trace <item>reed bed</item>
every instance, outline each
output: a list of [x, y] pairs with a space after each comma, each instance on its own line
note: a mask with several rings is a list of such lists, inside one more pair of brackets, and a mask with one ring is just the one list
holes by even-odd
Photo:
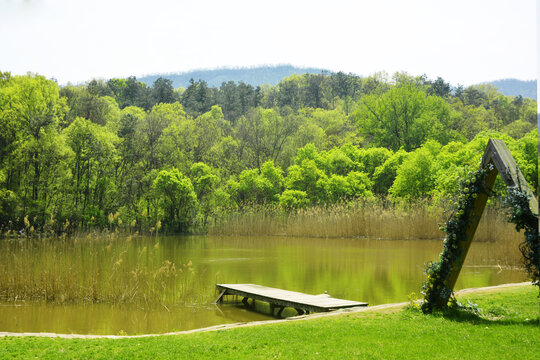
[[[212, 287], [191, 261], [175, 262], [170, 252], [162, 251], [159, 237], [119, 236], [116, 229], [110, 232], [92, 232], [85, 236], [37, 237], [21, 236], [0, 238], [0, 301], [15, 301], [28, 300], [61, 303], [78, 302], [121, 304], [125, 303], [149, 306], [163, 305], [198, 304], [207, 302], [212, 294]], [[210, 235], [229, 236], [276, 236], [338, 238], [350, 238], [359, 237], [400, 240], [405, 239], [441, 239], [444, 235], [438, 224], [443, 223], [450, 214], [441, 207], [433, 206], [425, 202], [397, 205], [385, 202], [361, 201], [327, 206], [317, 206], [293, 212], [285, 212], [277, 206], [249, 206], [240, 211], [228, 211], [213, 219], [208, 228]], [[516, 232], [511, 224], [507, 222], [507, 214], [501, 206], [491, 205], [485, 211], [474, 241], [494, 242], [508, 248], [508, 253], [522, 241], [523, 235]], [[487, 258], [498, 258], [487, 253]]]
[[[250, 206], [238, 211], [229, 211], [214, 219], [208, 230], [210, 235], [229, 236], [282, 236], [305, 237], [345, 238], [362, 237], [384, 239], [438, 239], [445, 236], [438, 226], [446, 221], [451, 214], [440, 206], [434, 206], [425, 201], [412, 204], [391, 204], [387, 202], [358, 201], [327, 206], [316, 206], [291, 212], [285, 212], [279, 207], [270, 205], [262, 206]], [[495, 204], [487, 207], [475, 236], [475, 241], [491, 241], [506, 240], [521, 241], [522, 237], [507, 220], [505, 209], [500, 205]]]
[[191, 261], [184, 264], [176, 264], [166, 259], [159, 253], [160, 247], [157, 239], [153, 246], [135, 246], [131, 237], [121, 238], [89, 238], [55, 239], [5, 239], [0, 241], [0, 301], [34, 300], [58, 303], [81, 302], [97, 303], [104, 302], [113, 304], [126, 303], [150, 306], [161, 305], [165, 306], [200, 302], [203, 295], [198, 293], [193, 283], [198, 281], [198, 275]]

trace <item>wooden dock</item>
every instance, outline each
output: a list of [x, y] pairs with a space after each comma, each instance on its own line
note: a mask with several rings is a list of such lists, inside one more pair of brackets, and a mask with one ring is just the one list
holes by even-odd
[[[274, 309], [279, 308], [277, 315], [279, 317], [285, 307], [295, 308], [299, 315], [311, 312], [326, 312], [338, 309], [362, 306], [367, 306], [368, 303], [333, 298], [326, 294], [317, 295], [313, 295], [274, 288], [253, 284], [217, 284], [216, 288], [220, 293], [215, 303], [222, 302], [225, 295], [234, 295], [243, 297], [242, 302], [247, 306], [254, 307], [255, 300], [266, 302], [270, 304], [270, 309], [273, 316], [274, 314]], [[250, 306], [248, 299], [253, 299]]]

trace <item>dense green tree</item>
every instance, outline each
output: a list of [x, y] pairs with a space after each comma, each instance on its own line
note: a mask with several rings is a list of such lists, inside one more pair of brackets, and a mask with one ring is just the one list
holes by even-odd
[[325, 191], [324, 187], [327, 176], [324, 171], [319, 169], [316, 164], [315, 161], [305, 157], [298, 165], [293, 165], [288, 168], [288, 173], [285, 180], [286, 188], [290, 190], [296, 190], [303, 191], [307, 194], [308, 198], [312, 203], [316, 203], [322, 201], [324, 198]]
[[114, 94], [110, 87], [102, 80], [93, 79], [88, 83], [86, 87], [89, 93], [95, 96], [103, 97], [104, 96], [114, 96]]
[[213, 208], [216, 208], [218, 204], [215, 202], [218, 200], [215, 193], [216, 188], [220, 181], [220, 179], [209, 166], [203, 163], [196, 163], [191, 166], [191, 176], [193, 185], [200, 207], [203, 220], [203, 225], [207, 226], [208, 218]]
[[159, 141], [165, 129], [176, 119], [180, 119], [185, 117], [185, 113], [181, 105], [177, 103], [172, 104], [161, 104], [155, 105], [152, 109], [143, 119], [137, 129], [137, 136], [143, 149], [143, 159], [146, 169], [158, 169], [160, 166], [162, 157], [159, 151]]
[[462, 98], [465, 105], [472, 105], [478, 107], [484, 104], [487, 99], [487, 97], [483, 92], [476, 88], [471, 86], [471, 87], [466, 88], [463, 92]]
[[158, 200], [159, 210], [158, 217], [163, 216], [164, 225], [171, 230], [177, 232], [187, 232], [192, 223], [195, 218], [197, 206], [197, 197], [194, 190], [192, 182], [177, 169], [174, 168], [169, 171], [163, 170], [159, 172], [152, 185], [153, 190]]
[[107, 81], [107, 85], [114, 95], [114, 97], [120, 108], [122, 109], [128, 106], [136, 106], [144, 108], [146, 110], [150, 110], [155, 102], [152, 101], [151, 90], [144, 83], [140, 82], [133, 76], [123, 79], [114, 78]]
[[362, 86], [355, 81], [359, 78], [353, 75], [347, 75], [341, 71], [336, 73], [331, 74], [330, 78], [331, 102], [333, 107], [335, 102], [336, 97], [340, 99], [345, 99], [348, 97], [353, 98], [358, 90]]
[[[343, 73], [329, 74], [293, 75], [272, 86], [255, 87], [245, 83], [226, 82], [214, 89], [203, 81], [191, 82], [187, 89], [174, 90], [169, 80], [159, 79], [150, 88], [133, 77], [125, 79], [93, 80], [85, 85], [59, 87], [55, 82], [33, 74], [22, 76], [0, 73], [0, 229], [11, 221], [14, 226], [25, 226], [21, 220], [27, 216], [36, 227], [52, 218], [71, 224], [69, 228], [119, 225], [122, 218], [144, 231], [159, 229], [159, 219], [167, 231], [183, 232], [194, 226], [204, 228], [213, 215], [250, 204], [278, 204], [289, 212], [309, 205], [348, 201], [377, 194], [397, 201], [430, 198], [436, 203], [452, 198], [456, 191], [459, 177], [477, 164], [490, 137], [504, 139], [532, 188], [538, 188], [537, 109], [535, 100], [502, 95], [492, 86], [457, 87], [452, 95], [444, 79], [396, 73], [391, 77], [382, 72], [366, 78]], [[494, 188], [498, 194], [505, 190], [504, 185], [498, 180]]]
[[207, 112], [210, 111], [211, 107], [215, 104], [214, 99], [214, 95], [212, 89], [210, 89], [205, 81], [201, 80], [196, 82], [191, 78], [190, 84], [186, 90], [183, 94], [181, 101], [184, 108], [188, 114], [195, 117]]
[[190, 167], [195, 161], [195, 149], [197, 140], [195, 123], [192, 118], [185, 117], [185, 114], [179, 113], [163, 131], [162, 135], [160, 136], [158, 145], [160, 158], [161, 163], [176, 167], [182, 171], [187, 173]]
[[451, 85], [443, 80], [441, 77], [436, 77], [438, 78], [434, 81], [428, 81], [427, 83], [429, 86], [428, 91], [427, 91], [429, 95], [433, 95], [445, 98], [449, 97], [451, 94]]
[[372, 177], [373, 181], [373, 191], [377, 194], [386, 195], [393, 184], [397, 175], [397, 171], [400, 167], [403, 162], [407, 157], [409, 153], [401, 149], [392, 155], [381, 165], [376, 168], [374, 172]]
[[232, 81], [222, 83], [222, 84], [217, 95], [217, 103], [223, 110], [225, 119], [233, 123], [239, 118], [246, 115], [251, 108], [259, 106], [260, 100], [258, 92], [253, 86], [240, 81], [238, 85]]
[[377, 146], [382, 146], [395, 151], [403, 147], [407, 151], [414, 150], [426, 141], [434, 138], [451, 130], [450, 109], [439, 97], [429, 96], [416, 85], [408, 84], [394, 87], [381, 96], [367, 95], [362, 98], [360, 108], [354, 113], [354, 117], [358, 124], [360, 132], [365, 136], [367, 141]]
[[433, 142], [429, 142], [409, 155], [398, 169], [396, 178], [389, 192], [393, 197], [409, 199], [418, 198], [425, 198], [431, 196], [435, 183], [435, 178], [434, 159], [440, 150], [440, 144]]
[[145, 189], [141, 181], [144, 177], [145, 173], [144, 167], [142, 161], [145, 154], [140, 142], [138, 132], [141, 127], [146, 114], [143, 109], [136, 107], [126, 107], [121, 112], [117, 134], [119, 138], [117, 149], [119, 157], [115, 170], [119, 204], [124, 208], [123, 213], [129, 218], [137, 218], [136, 210], [138, 201], [148, 189]]
[[173, 103], [177, 100], [175, 92], [171, 80], [160, 77], [154, 81], [152, 88], [152, 96], [154, 104], [167, 103]]
[[219, 90], [219, 94], [217, 100], [219, 105], [222, 109], [224, 114], [225, 119], [233, 122], [237, 119], [242, 115], [245, 115], [242, 110], [242, 105], [239, 91], [237, 85], [233, 80], [228, 82], [223, 82]]
[[324, 100], [323, 89], [323, 85], [325, 81], [325, 75], [321, 74], [304, 74], [304, 81], [306, 85], [304, 87], [304, 99], [303, 103], [304, 107], [319, 108], [324, 107], [323, 100]]
[[191, 181], [175, 168], [168, 171], [164, 170], [160, 171], [154, 181], [152, 187], [159, 204], [158, 218], [163, 216], [164, 225], [168, 230], [176, 232], [187, 232], [195, 218], [198, 204], [196, 195]]
[[284, 118], [276, 111], [272, 109], [268, 109], [256, 108], [249, 112], [248, 116], [240, 118], [235, 129], [235, 134], [239, 142], [239, 148], [241, 152], [241, 157], [248, 157], [253, 159], [252, 163], [248, 162], [248, 166], [260, 167], [262, 163], [271, 160], [277, 163], [286, 143], [297, 129], [298, 125], [295, 117]]
[[301, 84], [302, 78], [298, 75], [293, 75], [283, 80], [278, 84], [278, 88], [277, 103], [279, 107], [283, 107], [288, 106], [293, 109], [297, 109], [300, 107], [301, 99]]
[[92, 213], [94, 208], [101, 209], [107, 214], [116, 211], [116, 205], [114, 193], [113, 176], [117, 160], [117, 149], [118, 137], [105, 128], [86, 119], [78, 117], [64, 132], [67, 144], [71, 149], [74, 155], [71, 170], [73, 176], [71, 185], [73, 197], [72, 207], [79, 214], [86, 215], [89, 208]]
[[355, 169], [366, 173], [370, 177], [372, 177], [376, 169], [384, 163], [388, 159], [392, 156], [392, 151], [385, 148], [370, 148], [364, 149], [347, 144], [341, 148], [344, 153], [352, 159], [356, 164]]
[[538, 195], [538, 182], [539, 178], [538, 165], [539, 160], [538, 147], [539, 149], [538, 140], [538, 129], [533, 129], [518, 140], [512, 142], [507, 139], [508, 146], [514, 156], [519, 167], [528, 183], [532, 188], [533, 191]]
[[310, 203], [308, 198], [306, 192], [297, 190], [286, 190], [279, 196], [279, 203], [282, 208], [289, 211], [301, 209], [307, 207]]
[[279, 195], [283, 190], [284, 183], [283, 172], [281, 168], [275, 166], [274, 161], [266, 161], [261, 167], [261, 176], [269, 182], [270, 186], [268, 190], [268, 200], [273, 202], [278, 200]]
[[29, 179], [31, 189], [30, 196], [23, 196], [35, 202], [44, 196], [42, 185], [42, 173], [43, 169], [41, 160], [45, 154], [43, 153], [47, 142], [52, 139], [48, 134], [56, 133], [56, 127], [67, 111], [65, 100], [60, 98], [58, 84], [39, 75], [30, 74], [26, 76], [16, 76], [12, 77], [0, 87], [0, 115], [2, 119], [3, 127], [6, 132], [1, 135], [1, 142], [5, 144], [8, 151], [15, 152], [19, 150], [19, 154], [25, 157], [24, 169], [16, 165], [11, 171], [16, 171], [18, 175], [8, 172], [8, 183], [9, 189], [14, 190], [19, 185], [12, 183], [16, 176], [22, 181]]
[[345, 176], [349, 173], [355, 169], [356, 165], [352, 159], [344, 152], [340, 148], [335, 148], [330, 150], [326, 156], [327, 160], [326, 161], [327, 166], [326, 168], [328, 173]]
[[209, 111], [197, 117], [194, 121], [194, 127], [195, 145], [193, 155], [196, 162], [203, 161], [207, 163], [212, 163], [212, 165], [219, 166], [219, 164], [213, 164], [221, 159], [212, 159], [211, 149], [220, 143], [221, 139], [225, 136], [231, 133], [230, 125], [225, 121], [223, 113], [220, 107], [215, 104]]
[[251, 169], [242, 171], [240, 175], [236, 192], [237, 201], [242, 204], [258, 203], [257, 204], [271, 203], [279, 201], [279, 195], [281, 194], [284, 182], [281, 169], [276, 167], [272, 161], [268, 161], [263, 164], [260, 171], [257, 169]]
[[237, 193], [237, 202], [241, 204], [262, 204], [272, 200], [271, 193], [272, 185], [266, 178], [260, 175], [258, 169], [251, 169], [240, 172]]
[[514, 138], [515, 139], [519, 139], [523, 137], [528, 133], [534, 129], [535, 131], [536, 127], [534, 125], [529, 122], [527, 122], [522, 120], [518, 120], [516, 121], [511, 123], [506, 126], [502, 129], [502, 132]]
[[6, 183], [6, 176], [4, 172], [0, 168], [0, 224], [7, 224], [11, 220], [11, 216], [15, 213], [16, 205], [17, 200], [16, 195], [13, 191], [7, 189], [5, 185]]

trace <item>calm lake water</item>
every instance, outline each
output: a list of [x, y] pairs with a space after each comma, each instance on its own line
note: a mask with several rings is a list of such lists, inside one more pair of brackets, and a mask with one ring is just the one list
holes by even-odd
[[[178, 267], [190, 263], [194, 274], [189, 283], [191, 298], [171, 304], [157, 305], [94, 303], [79, 304], [70, 302], [62, 304], [26, 301], [0, 302], [0, 331], [21, 332], [46, 332], [92, 334], [126, 334], [160, 333], [198, 328], [220, 324], [270, 319], [263, 313], [248, 311], [241, 306], [229, 303], [218, 307], [211, 304], [216, 296], [214, 288], [216, 283], [252, 283], [312, 294], [320, 294], [326, 291], [333, 297], [367, 302], [371, 305], [407, 301], [410, 293], [419, 294], [424, 277], [423, 271], [425, 262], [436, 259], [442, 248], [442, 240], [319, 239], [314, 238], [266, 237], [261, 238], [239, 237], [140, 237], [131, 239], [128, 246], [124, 239], [89, 241], [56, 253], [54, 262], [61, 263], [71, 256], [85, 260], [84, 249], [87, 245], [99, 260], [91, 264], [103, 279], [110, 278], [113, 268], [118, 269], [118, 260], [121, 255], [123, 269], [129, 270], [143, 261], [158, 264], [168, 261]], [[521, 266], [521, 256], [515, 244], [483, 242], [473, 242], [457, 284], [456, 289], [525, 281], [527, 277]], [[11, 259], [17, 256], [18, 247], [0, 246], [0, 259]], [[68, 263], [75, 275], [79, 265], [83, 269], [89, 264], [82, 260]], [[49, 257], [54, 255], [36, 251], [34, 257]], [[35, 274], [39, 273], [44, 265], [35, 265]], [[12, 271], [7, 264], [1, 271]], [[97, 253], [97, 248], [107, 248]]]

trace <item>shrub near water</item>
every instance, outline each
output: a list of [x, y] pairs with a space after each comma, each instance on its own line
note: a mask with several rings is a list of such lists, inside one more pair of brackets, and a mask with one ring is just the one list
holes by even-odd
[[184, 302], [191, 303], [199, 301], [200, 295], [196, 293], [192, 284], [198, 277], [191, 261], [185, 264], [176, 264], [159, 255], [160, 247], [157, 239], [153, 246], [136, 246], [131, 237], [113, 239], [78, 238], [63, 240], [40, 240], [36, 239], [12, 240], [3, 240], [0, 244], [0, 253], [2, 257], [0, 264], [0, 300], [5, 301], [30, 300], [38, 300], [61, 303], [68, 302], [91, 302], [132, 303], [148, 305], [171, 305]]

